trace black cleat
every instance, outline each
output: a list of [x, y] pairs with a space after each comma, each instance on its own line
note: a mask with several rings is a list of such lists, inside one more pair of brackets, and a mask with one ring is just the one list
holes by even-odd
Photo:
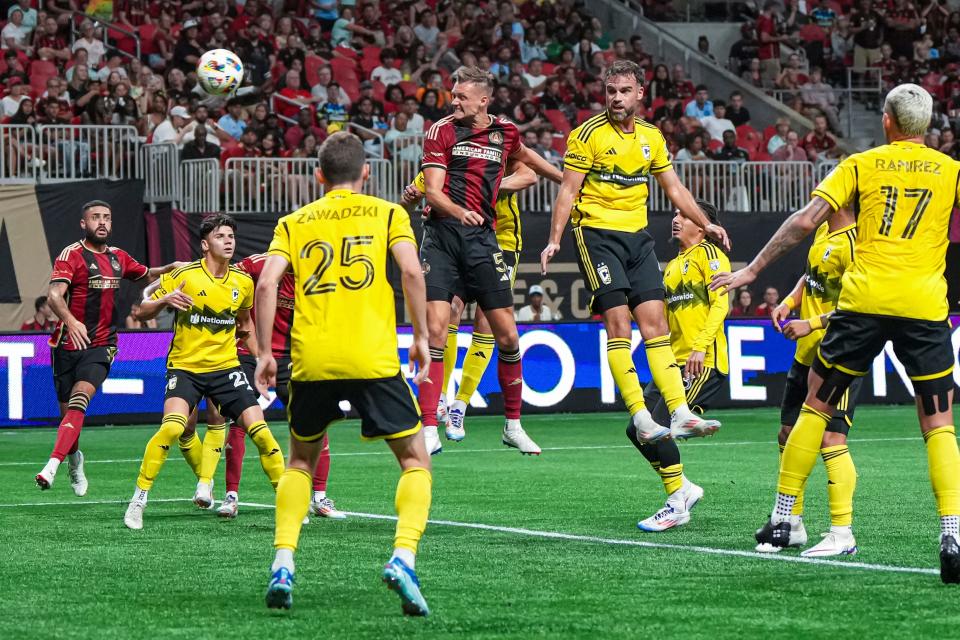
[[960, 583], [960, 546], [954, 536], [947, 534], [942, 534], [940, 546], [940, 573], [942, 582], [946, 584], [953, 584]]
[[777, 524], [773, 524], [772, 520], [768, 520], [761, 528], [756, 531], [755, 538], [758, 543], [754, 550], [763, 553], [776, 553], [789, 546], [790, 540], [791, 526], [789, 521], [783, 521]]

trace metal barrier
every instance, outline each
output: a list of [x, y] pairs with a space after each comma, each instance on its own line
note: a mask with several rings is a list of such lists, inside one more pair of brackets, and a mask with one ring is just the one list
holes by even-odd
[[39, 169], [40, 182], [60, 182], [93, 179], [135, 179], [138, 175], [138, 153], [141, 142], [137, 131], [133, 126], [63, 125], [39, 126], [39, 150], [46, 163]]
[[37, 144], [37, 131], [32, 125], [0, 125], [0, 184], [36, 183], [38, 168], [43, 164], [43, 157]]
[[216, 158], [183, 161], [179, 166], [179, 187], [176, 199], [179, 210], [189, 213], [210, 213], [220, 211], [220, 198], [221, 174], [220, 163]]
[[393, 164], [397, 184], [400, 189], [412, 183], [419, 171], [425, 135], [426, 134], [416, 134], [404, 135], [390, 139], [386, 144], [386, 156]]
[[154, 204], [162, 202], [171, 202], [177, 199], [180, 158], [180, 151], [175, 143], [159, 143], [140, 146], [139, 151], [140, 175], [145, 181], [144, 204]]
[[[549, 180], [541, 178], [534, 186], [524, 190], [518, 194], [519, 198], [518, 206], [521, 212], [526, 213], [543, 213], [548, 214], [552, 212], [554, 203], [558, 194], [559, 189], [559, 185]], [[562, 173], [563, 169], [561, 161], [552, 162]]]

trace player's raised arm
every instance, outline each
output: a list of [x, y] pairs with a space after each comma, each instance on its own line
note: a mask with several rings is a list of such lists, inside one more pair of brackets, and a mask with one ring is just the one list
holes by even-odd
[[267, 395], [269, 387], [275, 385], [276, 371], [276, 362], [272, 354], [273, 329], [276, 312], [278, 286], [290, 263], [286, 256], [280, 254], [280, 250], [276, 248], [278, 238], [283, 234], [279, 226], [269, 253], [257, 282], [255, 295], [256, 325], [262, 328], [256, 335], [259, 354], [255, 377], [255, 386], [261, 394]]
[[484, 221], [483, 217], [479, 212], [468, 210], [454, 203], [443, 190], [446, 173], [446, 169], [435, 166], [425, 167], [423, 171], [425, 180], [427, 202], [431, 208], [441, 213], [454, 217], [466, 226], [477, 226], [482, 225]]
[[563, 174], [557, 167], [538, 154], [521, 143], [518, 150], [509, 158], [522, 162], [532, 169], [535, 173], [548, 179], [556, 183], [561, 184], [563, 180]]
[[519, 161], [511, 161], [508, 165], [507, 169], [510, 173], [502, 179], [499, 191], [501, 196], [520, 192], [527, 188], [534, 186], [537, 182], [537, 175], [531, 168]]
[[402, 241], [394, 243], [390, 250], [401, 272], [401, 281], [405, 302], [410, 315], [414, 333], [409, 355], [411, 370], [415, 361], [419, 369], [414, 379], [415, 384], [421, 384], [428, 374], [430, 363], [426, 314], [426, 287], [416, 245], [411, 242]]
[[778, 259], [800, 243], [834, 212], [834, 207], [825, 199], [815, 194], [806, 206], [792, 214], [783, 224], [749, 265], [734, 273], [719, 274], [710, 285], [710, 290], [716, 290], [722, 287], [728, 290], [751, 284], [766, 266]]
[[164, 308], [169, 307], [179, 311], [186, 311], [192, 307], [192, 297], [183, 292], [184, 282], [182, 281], [174, 287], [174, 279], [165, 273], [156, 284], [152, 285], [153, 289], [149, 299], [144, 299], [141, 303], [137, 318], [144, 321], [155, 318]]
[[553, 209], [551, 221], [550, 233], [547, 245], [541, 254], [541, 271], [544, 276], [547, 272], [547, 264], [559, 250], [563, 232], [569, 220], [575, 197], [583, 184], [586, 174], [581, 172], [565, 168], [563, 173], [563, 177]]
[[668, 198], [684, 217], [688, 218], [704, 230], [707, 236], [718, 243], [726, 251], [730, 251], [730, 242], [726, 231], [721, 226], [712, 224], [696, 203], [694, 197], [682, 183], [674, 170], [670, 168], [655, 174], [658, 183]]
[[158, 267], [152, 267], [148, 269], [146, 276], [147, 280], [154, 280], [158, 278], [162, 275], [187, 265], [187, 262], [177, 261], [169, 264]]

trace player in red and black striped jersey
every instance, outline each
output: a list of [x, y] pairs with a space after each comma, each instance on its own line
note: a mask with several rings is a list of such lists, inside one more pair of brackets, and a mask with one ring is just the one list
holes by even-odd
[[518, 335], [514, 319], [511, 281], [495, 236], [495, 204], [508, 158], [522, 162], [539, 174], [559, 183], [563, 176], [558, 169], [523, 145], [516, 125], [502, 117], [492, 117], [487, 111], [494, 83], [492, 75], [475, 67], [461, 67], [455, 74], [452, 103], [453, 114], [436, 122], [426, 135], [422, 165], [428, 206], [420, 255], [427, 285], [427, 318], [432, 362], [427, 380], [419, 388], [425, 439], [429, 452], [440, 451], [436, 411], [443, 379], [443, 356], [453, 297], [476, 302], [489, 321], [499, 350], [498, 377], [502, 389], [506, 421], [502, 436], [503, 443], [527, 454], [540, 454], [540, 449], [527, 435], [520, 424], [522, 377]]
[[[288, 403], [288, 383], [290, 375], [290, 332], [293, 321], [296, 286], [293, 271], [287, 271], [279, 283], [277, 298], [277, 309], [273, 324], [272, 353], [278, 364], [276, 391], [285, 407]], [[245, 429], [232, 423], [226, 445], [226, 496], [218, 511], [218, 516], [230, 518], [236, 517], [238, 509], [238, 489], [242, 472], [243, 457], [245, 452]], [[313, 477], [314, 495], [309, 509], [312, 515], [337, 519], [342, 519], [346, 516], [336, 509], [332, 500], [325, 495], [330, 468], [329, 444], [326, 433], [323, 438], [323, 445]], [[254, 254], [240, 261], [236, 266], [251, 276], [256, 285], [267, 258], [267, 254]], [[238, 341], [238, 351], [240, 362], [249, 379], [253, 379], [256, 367], [256, 358], [249, 353], [244, 342]]]
[[52, 486], [59, 465], [68, 456], [71, 483], [77, 496], [86, 494], [87, 483], [83, 469], [83, 455], [78, 448], [78, 441], [88, 404], [98, 388], [106, 378], [117, 349], [116, 327], [121, 319], [116, 299], [121, 279], [136, 280], [155, 278], [175, 268], [176, 264], [151, 269], [141, 264], [124, 251], [108, 245], [112, 227], [111, 206], [103, 201], [95, 200], [82, 205], [80, 226], [85, 235], [84, 239], [65, 248], [54, 263], [48, 294], [48, 303], [60, 320], [50, 340], [55, 385], [62, 418], [51, 458], [35, 479], [37, 484], [44, 491]]

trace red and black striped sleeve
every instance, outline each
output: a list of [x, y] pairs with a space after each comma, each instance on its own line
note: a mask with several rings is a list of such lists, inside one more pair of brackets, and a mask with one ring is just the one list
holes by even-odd
[[449, 164], [452, 147], [456, 141], [452, 121], [447, 117], [437, 122], [429, 129], [424, 141], [422, 163], [421, 168], [433, 167], [447, 169]]
[[52, 274], [50, 280], [51, 283], [58, 282], [63, 282], [69, 285], [73, 283], [79, 272], [83, 270], [85, 266], [77, 244], [69, 246], [63, 250], [54, 263]]
[[121, 276], [125, 279], [133, 280], [135, 281], [145, 277], [149, 272], [149, 268], [139, 262], [122, 249], [111, 247], [111, 250], [118, 259], [121, 266]]

